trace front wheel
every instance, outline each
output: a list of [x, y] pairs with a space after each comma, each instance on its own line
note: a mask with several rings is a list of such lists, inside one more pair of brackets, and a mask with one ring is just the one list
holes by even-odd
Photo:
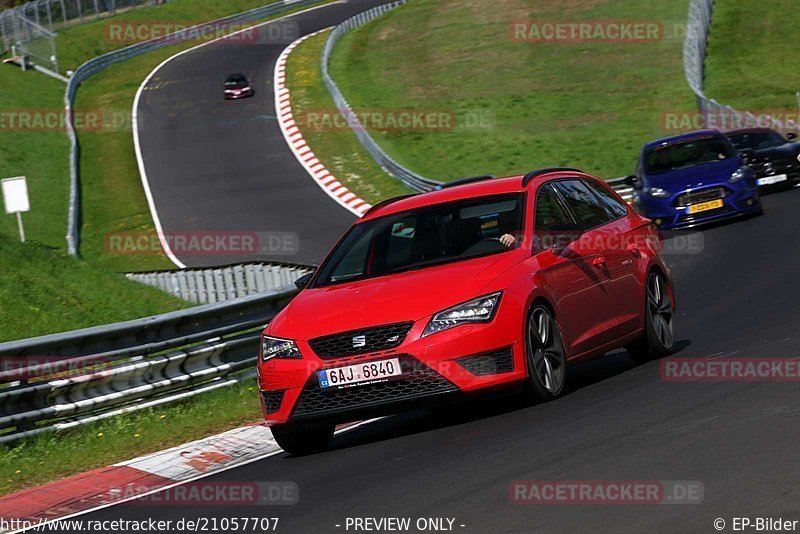
[[282, 424], [271, 427], [272, 434], [278, 444], [284, 451], [297, 456], [307, 455], [317, 453], [326, 450], [332, 439], [335, 429], [334, 425], [304, 425]]
[[566, 359], [562, 337], [557, 323], [549, 309], [541, 305], [537, 305], [532, 310], [529, 316], [526, 328], [526, 359], [528, 375], [525, 391], [527, 396], [535, 400], [547, 401], [556, 398], [563, 392], [566, 373]]
[[664, 357], [672, 353], [675, 345], [674, 322], [674, 307], [668, 284], [664, 276], [656, 272], [651, 272], [647, 279], [645, 312], [646, 326], [644, 336], [636, 343], [626, 348], [633, 360], [640, 363]]

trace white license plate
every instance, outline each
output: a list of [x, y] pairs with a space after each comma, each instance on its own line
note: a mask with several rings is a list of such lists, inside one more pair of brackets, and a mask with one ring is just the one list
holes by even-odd
[[326, 388], [368, 383], [402, 375], [399, 359], [395, 358], [393, 359], [367, 362], [336, 368], [329, 369], [317, 372], [318, 379], [320, 387], [324, 389]]
[[757, 182], [758, 186], [765, 185], [769, 185], [782, 182], [787, 181], [788, 177], [786, 174], [780, 175], [770, 176], [758, 179]]

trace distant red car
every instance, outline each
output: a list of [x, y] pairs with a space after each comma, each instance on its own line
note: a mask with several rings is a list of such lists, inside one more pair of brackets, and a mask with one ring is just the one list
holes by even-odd
[[289, 453], [302, 454], [323, 450], [332, 438], [335, 424], [398, 411], [450, 395], [521, 383], [529, 396], [547, 401], [564, 392], [565, 366], [625, 346], [637, 361], [666, 355], [674, 349], [674, 301], [670, 271], [661, 256], [658, 235], [652, 223], [634, 212], [613, 190], [600, 180], [575, 169], [548, 169], [510, 178], [481, 177], [450, 184], [438, 191], [394, 199], [377, 205], [353, 225], [316, 272], [297, 281], [303, 291], [265, 328], [259, 356], [259, 381], [265, 417], [279, 445]]
[[224, 93], [225, 99], [236, 99], [254, 96], [254, 91], [248, 79], [244, 74], [237, 73], [229, 76], [224, 83]]

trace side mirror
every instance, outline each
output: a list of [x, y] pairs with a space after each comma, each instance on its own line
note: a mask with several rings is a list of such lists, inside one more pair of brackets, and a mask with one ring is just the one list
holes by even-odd
[[630, 175], [626, 177], [625, 176], [624, 181], [625, 185], [627, 185], [631, 187], [637, 187], [637, 186], [639, 182], [638, 177], [635, 175]]
[[798, 137], [796, 133], [792, 132], [790, 132], [786, 134], [787, 139], [791, 141], [795, 141], [797, 138]]
[[314, 272], [311, 272], [300, 277], [294, 282], [296, 287], [301, 290], [307, 286], [314, 274]]

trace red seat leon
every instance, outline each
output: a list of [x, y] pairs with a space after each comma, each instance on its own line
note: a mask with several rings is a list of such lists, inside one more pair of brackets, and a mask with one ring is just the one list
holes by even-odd
[[546, 169], [523, 176], [504, 178], [483, 177], [455, 182], [433, 192], [394, 199], [375, 206], [347, 232], [314, 274], [297, 281], [303, 290], [264, 330], [259, 357], [259, 381], [265, 417], [279, 445], [289, 453], [304, 454], [326, 449], [337, 423], [393, 413], [446, 397], [517, 384], [532, 398], [549, 400], [564, 392], [566, 366], [625, 346], [637, 361], [670, 354], [675, 343], [673, 326], [674, 308], [671, 274], [662, 257], [658, 235], [652, 223], [634, 212], [605, 182], [575, 169]]

